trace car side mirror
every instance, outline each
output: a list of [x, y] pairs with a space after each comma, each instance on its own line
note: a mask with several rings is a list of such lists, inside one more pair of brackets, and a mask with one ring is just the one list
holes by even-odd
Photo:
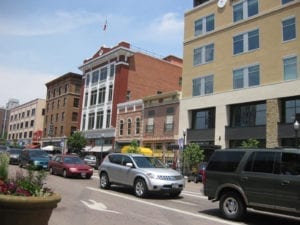
[[133, 163], [126, 163], [126, 167], [131, 167], [132, 168], [133, 167]]

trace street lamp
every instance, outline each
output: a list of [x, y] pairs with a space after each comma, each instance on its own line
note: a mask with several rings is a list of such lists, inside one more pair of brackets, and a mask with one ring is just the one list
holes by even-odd
[[296, 137], [295, 142], [296, 148], [298, 148], [298, 133], [299, 127], [299, 123], [297, 120], [295, 121], [293, 127], [294, 125], [295, 135], [295, 139]]
[[186, 131], [184, 128], [183, 133], [183, 142], [182, 157], [182, 173], [184, 176], [185, 170], [185, 165], [184, 152], [186, 140]]
[[102, 134], [101, 137], [101, 149], [100, 160], [100, 164], [98, 165], [101, 165], [103, 157], [103, 150], [104, 138], [104, 134]]

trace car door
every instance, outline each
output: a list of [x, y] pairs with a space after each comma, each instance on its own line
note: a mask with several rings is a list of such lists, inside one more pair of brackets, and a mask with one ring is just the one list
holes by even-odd
[[254, 207], [274, 208], [275, 200], [275, 187], [278, 181], [278, 175], [274, 174], [276, 154], [275, 152], [270, 152], [263, 151], [261, 152], [254, 152], [250, 155], [248, 159], [245, 167], [241, 174], [240, 181], [243, 189], [248, 200], [248, 204]]
[[107, 167], [106, 169], [108, 173], [109, 179], [112, 182], [121, 183], [121, 177], [120, 172], [121, 168], [122, 156], [121, 154], [117, 154], [113, 155], [110, 155], [109, 157], [110, 163], [105, 167]]
[[125, 155], [123, 155], [122, 158], [122, 160], [119, 172], [120, 174], [121, 183], [126, 185], [130, 185], [131, 186], [133, 184], [132, 177], [131, 173], [133, 169], [133, 168], [125, 165], [128, 163], [132, 163], [133, 166], [133, 163], [129, 156]]
[[276, 191], [275, 205], [276, 209], [294, 212], [297, 211], [300, 213], [300, 154], [284, 152], [281, 154], [280, 165], [280, 174], [278, 177], [278, 183], [275, 189]]
[[53, 171], [57, 174], [62, 174], [61, 166], [62, 158], [61, 156], [56, 156], [53, 161]]

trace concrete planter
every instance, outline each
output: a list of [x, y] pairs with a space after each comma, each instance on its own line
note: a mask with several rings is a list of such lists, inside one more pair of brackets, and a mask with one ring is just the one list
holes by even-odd
[[53, 210], [61, 200], [61, 196], [57, 194], [52, 195], [47, 197], [28, 197], [18, 196], [4, 195], [0, 195], [0, 224], [3, 225], [47, 225]]

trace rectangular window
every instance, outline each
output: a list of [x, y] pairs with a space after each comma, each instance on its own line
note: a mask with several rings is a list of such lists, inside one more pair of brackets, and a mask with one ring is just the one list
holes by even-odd
[[204, 64], [210, 62], [214, 60], [214, 44], [211, 44], [204, 46], [194, 49], [194, 55], [193, 64], [194, 66]]
[[96, 125], [96, 129], [102, 129], [103, 125], [104, 114], [103, 111], [99, 111], [97, 112]]
[[85, 83], [86, 87], [88, 87], [90, 82], [90, 75], [88, 74], [87, 73]]
[[78, 117], [78, 113], [77, 112], [73, 112], [72, 115], [72, 121], [76, 122]]
[[79, 106], [79, 98], [74, 98], [73, 105], [73, 107], [78, 108]]
[[31, 114], [31, 116], [35, 116], [36, 110], [37, 109], [32, 109]]
[[214, 14], [207, 16], [195, 21], [194, 26], [194, 35], [197, 36], [207, 33], [214, 30]]
[[109, 92], [108, 101], [112, 101], [113, 95], [113, 85], [109, 85]]
[[89, 113], [88, 124], [88, 129], [90, 130], [94, 128], [95, 114], [93, 113]]
[[233, 49], [234, 55], [241, 53], [250, 51], [259, 48], [259, 31], [257, 28], [256, 30], [250, 31], [246, 33], [240, 34], [234, 37], [233, 38]]
[[65, 112], [62, 112], [61, 115], [61, 121], [64, 121], [65, 116]]
[[300, 115], [300, 99], [299, 97], [295, 99], [291, 99], [285, 100], [283, 102], [283, 119], [285, 123], [294, 123], [297, 114]]
[[200, 77], [195, 79], [193, 79], [193, 96], [200, 96], [208, 94], [213, 93], [213, 87], [214, 83], [213, 79], [213, 75], [209, 75], [209, 76]]
[[90, 106], [91, 104], [91, 106], [96, 104], [97, 94], [97, 90], [93, 90], [91, 93]]
[[115, 73], [115, 65], [113, 64], [111, 65], [110, 66], [110, 77], [113, 77]]
[[258, 14], [258, 0], [245, 0], [233, 5], [233, 21], [236, 22], [240, 21], [241, 20], [247, 19], [247, 18]]
[[295, 56], [293, 57], [283, 59], [284, 75], [284, 80], [288, 80], [297, 79], [298, 75], [297, 74], [297, 57]]
[[106, 128], [109, 128], [110, 126], [111, 112], [111, 110], [107, 110], [106, 121]]
[[215, 126], [215, 108], [208, 108], [210, 109], [206, 109], [196, 110], [192, 111], [192, 128], [195, 129], [205, 129], [214, 128]]
[[100, 77], [100, 81], [105, 81], [107, 77], [107, 67], [103, 67], [105, 68], [101, 68]]
[[84, 113], [82, 121], [82, 130], [85, 130], [86, 119], [86, 115]]
[[98, 99], [98, 104], [103, 104], [105, 101], [105, 90], [106, 92], [105, 87], [102, 88], [100, 88], [99, 91], [98, 96], [99, 94]]
[[295, 0], [282, 0], [282, 4], [286, 4], [293, 1]]
[[290, 18], [282, 21], [282, 27], [283, 37], [283, 41], [286, 41], [291, 40], [296, 38], [296, 24], [295, 17], [291, 18]]
[[232, 105], [230, 108], [231, 123], [231, 127], [252, 127], [266, 124], [266, 104], [264, 103], [249, 103], [251, 104], [246, 104]]
[[98, 71], [94, 71], [92, 74], [92, 84], [98, 83], [99, 77], [99, 71], [97, 70]]
[[235, 89], [251, 87], [252, 86], [256, 86], [260, 84], [260, 70], [259, 65], [253, 65], [255, 66], [251, 66], [239, 69], [233, 71], [233, 88]]
[[173, 118], [175, 117], [172, 115], [167, 115], [166, 117], [165, 126], [165, 130], [166, 132], [171, 131], [173, 131], [174, 125]]
[[85, 99], [84, 106], [87, 107], [88, 103], [88, 93], [85, 93]]
[[153, 133], [154, 131], [154, 118], [148, 118], [146, 126], [146, 133]]

